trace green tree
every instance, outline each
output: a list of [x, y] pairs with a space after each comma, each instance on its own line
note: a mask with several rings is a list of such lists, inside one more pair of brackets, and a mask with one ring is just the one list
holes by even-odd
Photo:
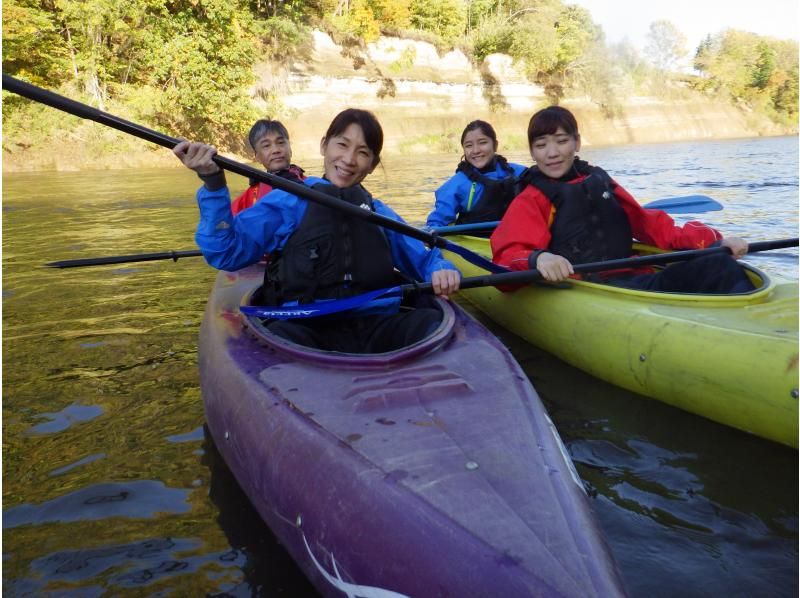
[[466, 17], [463, 3], [459, 0], [410, 0], [411, 25], [421, 30], [435, 33], [447, 42], [452, 43], [463, 35], [465, 31]]
[[674, 24], [667, 20], [658, 20], [650, 24], [648, 42], [645, 48], [645, 54], [652, 62], [656, 70], [663, 74], [673, 71], [680, 67], [687, 53], [686, 46], [686, 38]]
[[279, 17], [290, 19], [300, 25], [314, 19], [319, 19], [327, 13], [333, 12], [337, 4], [337, 0], [249, 0], [249, 10], [254, 17], [265, 19]]
[[255, 25], [257, 35], [261, 42], [261, 58], [279, 63], [287, 63], [296, 59], [308, 58], [311, 54], [313, 41], [309, 30], [304, 26], [285, 17], [276, 17], [261, 21], [257, 21]]
[[375, 18], [380, 24], [381, 28], [385, 28], [391, 30], [400, 30], [407, 29], [411, 24], [410, 0], [372, 0], [369, 4], [375, 16]]
[[565, 95], [566, 90], [576, 85], [581, 71], [586, 69], [588, 64], [587, 50], [602, 40], [602, 30], [592, 21], [589, 12], [582, 8], [572, 5], [565, 6], [556, 1], [543, 3], [535, 7], [523, 8], [516, 12], [517, 17], [514, 23], [509, 51], [514, 58], [523, 62], [529, 78], [543, 86], [550, 101], [556, 103]]
[[481, 27], [472, 31], [470, 35], [473, 56], [475, 60], [479, 62], [485, 59], [489, 55], [495, 53], [506, 53], [511, 55], [518, 59], [522, 57], [515, 55], [511, 49], [514, 39], [514, 30], [508, 24], [506, 17], [489, 16], [483, 21]]
[[252, 16], [244, 7], [226, 0], [177, 0], [169, 8], [173, 16], [162, 23], [162, 29], [149, 40], [148, 46], [150, 61], [147, 82], [150, 88], [164, 90], [154, 96], [153, 118], [179, 134], [196, 139], [214, 141], [223, 148], [241, 148], [244, 133], [255, 118], [255, 111], [247, 91], [254, 80], [252, 67], [256, 57], [255, 28]]
[[758, 56], [755, 62], [752, 75], [752, 85], [761, 90], [766, 89], [769, 85], [772, 77], [776, 70], [775, 51], [764, 40], [758, 44]]
[[750, 93], [754, 63], [757, 56], [759, 37], [755, 34], [729, 29], [714, 37], [706, 48], [702, 61], [696, 61], [696, 65], [701, 67], [701, 72], [716, 84], [717, 89], [726, 90], [735, 101], [746, 101]]
[[786, 116], [787, 121], [796, 123], [798, 114], [798, 96], [800, 93], [800, 86], [798, 80], [798, 70], [796, 69], [788, 73], [786, 79], [779, 85], [776, 88], [773, 95], [773, 101], [775, 109]]
[[727, 94], [735, 102], [763, 112], [778, 122], [796, 127], [798, 104], [798, 43], [793, 41], [783, 41], [766, 38], [750, 33], [730, 29], [705, 40], [698, 49], [695, 59], [695, 68], [702, 74], [702, 88]]
[[372, 9], [366, 0], [354, 0], [351, 7], [349, 17], [353, 33], [360, 37], [367, 43], [376, 41], [380, 35], [380, 26], [376, 19]]
[[714, 41], [711, 35], [709, 33], [699, 44], [696, 50], [693, 63], [695, 70], [700, 71], [705, 70], [708, 66], [709, 61], [713, 55], [714, 51]]
[[98, 106], [103, 107], [113, 91], [113, 85], [127, 83], [140, 72], [141, 67], [147, 60], [146, 49], [153, 30], [159, 26], [159, 16], [164, 16], [162, 0], [130, 0], [123, 2], [115, 0], [55, 0], [58, 18], [62, 26], [61, 32], [66, 44], [74, 77]]
[[56, 85], [70, 78], [68, 54], [64, 41], [59, 32], [59, 25], [52, 5], [34, 0], [5, 0], [2, 7], [2, 49], [3, 71], [14, 73], [37, 84], [48, 85]]

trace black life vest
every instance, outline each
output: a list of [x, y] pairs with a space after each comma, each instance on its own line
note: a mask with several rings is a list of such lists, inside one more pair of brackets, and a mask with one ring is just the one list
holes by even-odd
[[[304, 170], [300, 167], [291, 163], [287, 168], [281, 170], [273, 173], [275, 175], [293, 182], [302, 183], [303, 180]], [[251, 177], [249, 180], [249, 186], [259, 185], [260, 180]]]
[[575, 160], [574, 169], [580, 175], [587, 175], [582, 182], [569, 183], [547, 177], [535, 166], [527, 169], [520, 178], [521, 183], [533, 185], [545, 195], [555, 208], [555, 216], [550, 228], [551, 241], [547, 251], [564, 257], [574, 264], [625, 258], [632, 254], [632, 231], [626, 214], [613, 192], [615, 184], [605, 171], [580, 160]]
[[521, 189], [513, 170], [508, 164], [504, 156], [496, 155], [495, 160], [508, 175], [501, 180], [489, 178], [475, 169], [472, 165], [465, 161], [459, 163], [456, 172], [462, 172], [474, 183], [470, 193], [474, 193], [476, 183], [483, 185], [483, 192], [479, 203], [468, 211], [459, 213], [455, 224], [464, 224], [495, 221], [501, 220], [511, 202]]
[[[295, 231], [290, 235], [281, 251], [273, 254], [265, 271], [264, 285], [255, 301], [266, 305], [280, 305], [289, 301], [310, 302], [317, 299], [343, 298], [376, 289], [392, 286], [394, 282], [394, 269], [390, 246], [382, 229], [361, 219], [351, 217], [337, 210], [309, 202], [303, 218]], [[371, 195], [361, 186], [342, 189], [326, 183], [316, 183], [312, 188], [366, 209], [374, 210]]]

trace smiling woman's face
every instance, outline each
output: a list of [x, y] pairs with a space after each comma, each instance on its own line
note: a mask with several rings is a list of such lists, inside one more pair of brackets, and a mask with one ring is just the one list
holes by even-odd
[[530, 149], [532, 157], [540, 171], [550, 178], [557, 179], [566, 174], [573, 165], [576, 154], [580, 149], [580, 138], [567, 133], [562, 127], [558, 127], [554, 134], [542, 135], [534, 139]]
[[468, 132], [464, 137], [462, 145], [465, 157], [468, 163], [478, 169], [483, 168], [488, 165], [495, 156], [496, 146], [494, 141], [479, 128]]
[[362, 128], [358, 124], [352, 123], [341, 134], [333, 136], [329, 139], [323, 139], [320, 148], [321, 153], [324, 158], [324, 167], [325, 177], [337, 187], [344, 188], [355, 185], [363, 181], [375, 168], [375, 155], [366, 142]]

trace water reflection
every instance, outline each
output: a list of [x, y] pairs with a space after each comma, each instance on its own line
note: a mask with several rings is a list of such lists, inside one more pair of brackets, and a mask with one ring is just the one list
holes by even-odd
[[316, 592], [257, 513], [223, 461], [206, 427], [205, 430], [203, 463], [212, 471], [209, 497], [219, 510], [217, 521], [223, 530], [232, 548], [244, 561], [242, 565], [243, 580], [236, 587], [242, 596], [275, 596], [287, 594], [297, 596], [317, 596]]
[[56, 413], [43, 413], [37, 416], [39, 418], [50, 420], [49, 421], [34, 425], [28, 431], [29, 434], [47, 434], [60, 432], [65, 430], [75, 423], [89, 421], [102, 414], [102, 408], [96, 405], [81, 405], [73, 404]]
[[57, 476], [62, 475], [80, 466], [91, 463], [99, 459], [105, 458], [105, 453], [98, 453], [96, 454], [87, 456], [74, 462], [53, 470], [48, 474], [51, 476]]
[[[198, 179], [179, 169], [83, 173], [35, 173], [3, 177], [3, 297], [3, 579], [8, 595], [57, 596], [150, 595], [307, 596], [313, 591], [251, 507], [202, 429], [204, 420], [197, 370], [197, 333], [215, 273], [199, 258], [111, 267], [52, 270], [39, 267], [52, 260], [192, 248], [197, 215], [193, 195]], [[798, 453], [597, 381], [489, 324], [520, 362], [541, 395], [592, 496], [598, 518], [633, 596], [797, 595]], [[724, 203], [726, 209], [701, 216], [713, 226], [757, 240], [797, 235], [797, 146], [795, 138], [586, 149], [581, 156], [603, 166], [640, 199], [705, 193]], [[415, 224], [423, 222], [432, 204], [432, 191], [455, 170], [457, 155], [391, 158], [368, 179], [367, 188]], [[797, 279], [796, 249], [747, 257], [770, 273]], [[742, 169], [742, 160], [757, 160], [759, 171]], [[511, 161], [529, 163], [528, 155], [507, 155]], [[231, 175], [231, 185], [240, 190], [247, 182]]]
[[3, 512], [3, 529], [11, 529], [25, 525], [39, 525], [47, 523], [64, 523], [78, 521], [87, 521], [117, 517], [142, 518], [151, 518], [161, 513], [184, 513], [189, 511], [190, 506], [187, 500], [190, 490], [177, 488], [168, 488], [161, 482], [150, 480], [141, 480], [127, 483], [105, 483], [86, 487], [40, 504], [23, 504], [11, 508]]

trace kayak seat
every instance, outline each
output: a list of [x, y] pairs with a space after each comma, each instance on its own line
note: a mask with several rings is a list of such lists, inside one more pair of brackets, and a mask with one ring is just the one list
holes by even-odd
[[289, 343], [302, 351], [318, 351], [350, 355], [367, 355], [392, 354], [437, 343], [450, 334], [453, 324], [452, 309], [447, 302], [429, 295], [419, 294], [403, 301], [397, 314], [391, 316], [383, 315], [366, 315], [349, 318], [336, 314], [314, 318], [299, 318], [290, 320], [265, 319], [247, 316], [245, 324], [268, 344], [285, 348]]

